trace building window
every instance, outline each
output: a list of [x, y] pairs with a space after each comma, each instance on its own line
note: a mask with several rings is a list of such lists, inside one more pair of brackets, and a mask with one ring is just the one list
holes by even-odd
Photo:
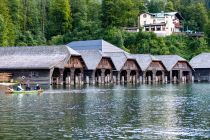
[[146, 21], [144, 21], [144, 25], [146, 25]]
[[151, 27], [151, 31], [155, 31], [155, 27]]
[[146, 18], [147, 16], [148, 15], [144, 14], [143, 17]]
[[39, 73], [37, 72], [31, 72], [30, 75], [30, 77], [39, 77]]
[[146, 26], [145, 31], [149, 31], [149, 27], [147, 27]]
[[153, 24], [157, 23], [156, 22], [155, 18], [153, 21]]
[[161, 26], [158, 26], [156, 27], [157, 31], [161, 31]]

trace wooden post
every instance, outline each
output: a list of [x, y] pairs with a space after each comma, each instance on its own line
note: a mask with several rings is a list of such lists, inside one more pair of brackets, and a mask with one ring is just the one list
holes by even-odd
[[101, 69], [101, 83], [104, 84], [105, 82], [105, 69]]
[[127, 70], [127, 83], [130, 83], [131, 81], [130, 76], [131, 70]]
[[166, 72], [162, 71], [162, 83], [165, 83], [165, 73]]
[[122, 72], [119, 72], [121, 71], [117, 72], [117, 82], [118, 84], [122, 81], [119, 80], [121, 79], [120, 74]]
[[86, 82], [85, 80], [86, 84], [90, 84], [90, 81], [89, 76], [86, 76]]
[[181, 82], [185, 82], [182, 80], [183, 78], [182, 79], [183, 75], [183, 71], [181, 69], [179, 72], [179, 81]]
[[139, 79], [140, 77], [138, 69], [136, 72], [136, 83], [139, 84], [140, 80]]
[[97, 71], [93, 70], [91, 76], [91, 84], [93, 84], [94, 86], [95, 82], [95, 72]]
[[51, 70], [50, 68], [49, 77], [49, 82], [52, 86], [53, 82], [53, 78], [52, 76], [53, 74], [54, 68], [52, 68]]
[[71, 68], [70, 71], [70, 75], [71, 85], [74, 85], [75, 83], [75, 68]]
[[156, 81], [156, 75], [157, 71], [155, 70], [153, 70], [152, 73], [152, 82], [155, 83]]
[[81, 69], [80, 80], [80, 84], [82, 84], [83, 86], [84, 82], [84, 71], [85, 70]]
[[146, 71], [144, 71], [143, 74], [142, 79], [144, 85], [146, 82]]
[[60, 74], [59, 77], [60, 83], [58, 84], [63, 85], [63, 80], [64, 76], [63, 78], [64, 69], [59, 69]]
[[189, 71], [189, 82], [193, 82], [193, 81], [192, 78], [193, 80], [192, 75], [192, 71]]
[[172, 83], [173, 79], [172, 73], [172, 69], [170, 72], [170, 83]]

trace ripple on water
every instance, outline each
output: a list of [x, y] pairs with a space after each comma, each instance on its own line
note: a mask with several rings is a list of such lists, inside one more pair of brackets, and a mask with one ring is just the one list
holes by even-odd
[[86, 87], [78, 89], [53, 89], [48, 90], [41, 96], [33, 95], [13, 96], [8, 96], [4, 94], [0, 94], [0, 139], [13, 139], [17, 138], [21, 139], [210, 139], [210, 97], [208, 92], [210, 88], [208, 84], [200, 84], [182, 85], [144, 85], [133, 87], [128, 86]]

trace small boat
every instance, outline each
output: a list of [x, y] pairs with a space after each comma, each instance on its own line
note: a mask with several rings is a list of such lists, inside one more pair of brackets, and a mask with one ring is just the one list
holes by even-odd
[[26, 90], [22, 91], [10, 90], [6, 91], [7, 94], [38, 94], [43, 93], [43, 90], [38, 90], [24, 91]]

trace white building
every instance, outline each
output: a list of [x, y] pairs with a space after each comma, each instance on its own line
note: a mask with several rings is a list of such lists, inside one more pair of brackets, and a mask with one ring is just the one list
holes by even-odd
[[183, 18], [178, 12], [169, 12], [165, 13], [163, 12], [161, 13], [144, 13], [139, 16], [139, 25], [142, 29], [143, 27], [143, 31], [153, 32], [157, 34], [157, 36], [167, 36], [173, 34], [171, 33], [175, 33], [180, 32], [180, 31], [182, 27], [181, 20], [182, 22]]

